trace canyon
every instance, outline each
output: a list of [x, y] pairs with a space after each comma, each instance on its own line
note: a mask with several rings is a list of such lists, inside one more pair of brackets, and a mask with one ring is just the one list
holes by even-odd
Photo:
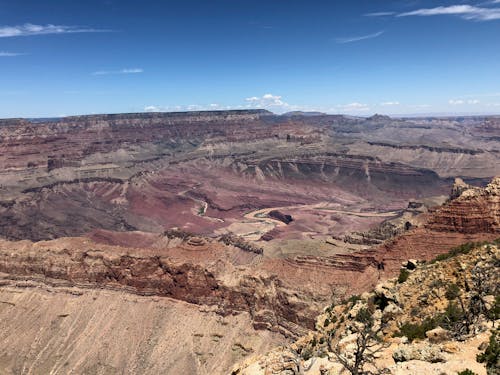
[[[206, 374], [227, 373], [236, 362], [286, 343], [314, 329], [317, 317], [330, 302], [370, 290], [379, 282], [394, 276], [407, 259], [429, 260], [465, 242], [492, 240], [500, 237], [500, 178], [499, 117], [413, 118], [403, 119], [377, 115], [369, 118], [299, 113], [280, 116], [264, 110], [98, 115], [45, 120], [0, 119], [0, 313], [4, 338], [0, 355], [0, 373], [195, 373]], [[122, 341], [131, 341], [125, 352], [118, 349]]]

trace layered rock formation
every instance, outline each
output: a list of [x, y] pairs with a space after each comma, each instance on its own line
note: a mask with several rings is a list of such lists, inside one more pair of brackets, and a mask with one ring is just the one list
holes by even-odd
[[[485, 188], [475, 188], [463, 183], [444, 207], [426, 210], [450, 191], [450, 177], [461, 176], [468, 184], [481, 185], [485, 178], [500, 173], [494, 134], [496, 118], [400, 120], [380, 116], [364, 119], [320, 114], [277, 116], [265, 111], [233, 111], [223, 112], [82, 116], [46, 121], [0, 120], [0, 237], [0, 316], [12, 322], [12, 327], [1, 326], [9, 348], [0, 351], [0, 372], [18, 372], [65, 373], [72, 372], [121, 373], [128, 365], [140, 372], [226, 373], [232, 363], [313, 329], [317, 314], [334, 298], [346, 298], [374, 287], [380, 280], [397, 274], [402, 261], [415, 258], [427, 260], [463, 242], [496, 238], [499, 234], [498, 178]], [[122, 335], [114, 344], [96, 334], [116, 330], [131, 329], [138, 338], [126, 354], [117, 354]], [[131, 328], [141, 312], [130, 300], [148, 304], [146, 315], [153, 323]], [[112, 308], [104, 316], [117, 320], [108, 323], [94, 318], [108, 297]], [[36, 327], [15, 328], [37, 318], [52, 327], [36, 334]], [[25, 350], [27, 336], [16, 342], [17, 331], [37, 336], [32, 350]], [[172, 350], [181, 334], [177, 322], [193, 336], [181, 341], [187, 348]], [[93, 365], [89, 367], [64, 349], [66, 342]], [[341, 240], [358, 236], [377, 239], [372, 243]], [[100, 350], [87, 350], [89, 337], [96, 337]], [[210, 345], [216, 345], [225, 356], [218, 362]], [[413, 202], [410, 226], [406, 225], [408, 201]], [[82, 296], [86, 304], [76, 307], [72, 295]], [[158, 360], [161, 351], [174, 353], [172, 359]], [[41, 312], [38, 318], [29, 303], [36, 300]], [[147, 353], [138, 349], [146, 339]], [[161, 316], [168, 309], [170, 322]], [[192, 318], [197, 328], [187, 328]], [[243, 343], [241, 336], [253, 338]], [[391, 227], [396, 220], [404, 224]], [[24, 359], [14, 358], [19, 351]]]
[[[270, 258], [257, 251], [249, 251], [243, 242], [222, 240], [226, 245], [220, 242], [187, 235], [155, 236], [137, 233], [135, 239], [129, 235], [125, 242], [142, 243], [145, 248], [132, 247], [128, 248], [100, 244], [85, 238], [63, 239], [39, 243], [2, 241], [0, 248], [0, 271], [12, 276], [44, 280], [50, 283], [76, 286], [99, 287], [122, 290], [144, 295], [164, 296], [196, 304], [213, 306], [223, 315], [244, 311], [251, 314], [256, 328], [266, 328], [290, 336], [312, 327], [315, 315], [321, 305], [334, 295], [345, 297], [369, 289], [382, 278], [395, 274], [403, 260], [412, 258], [428, 260], [458, 244], [468, 241], [493, 239], [500, 235], [497, 224], [500, 216], [497, 209], [500, 179], [496, 178], [484, 189], [472, 188], [429, 215], [428, 224], [422, 228], [411, 229], [383, 245], [363, 252], [318, 257], [301, 255], [285, 258]], [[446, 214], [450, 219], [464, 213], [460, 205], [466, 198], [472, 220], [462, 220], [468, 231], [453, 226], [434, 228], [435, 222], [442, 222]], [[492, 217], [485, 216], [483, 225], [467, 225], [474, 220], [477, 207], [491, 209]], [[112, 238], [104, 233], [93, 238]]]
[[[72, 117], [42, 121], [3, 120], [0, 129], [0, 234], [7, 238], [36, 240], [83, 234], [93, 229], [161, 231], [174, 226], [193, 224], [185, 229], [207, 234], [227, 225], [220, 222], [253, 209], [331, 201], [346, 205], [361, 205], [368, 200], [376, 207], [405, 208], [407, 200], [446, 193], [449, 185], [448, 176], [461, 176], [471, 181], [499, 174], [499, 154], [494, 143], [482, 133], [495, 129], [495, 118], [446, 119], [442, 120], [416, 119], [404, 120], [381, 117], [362, 119], [316, 114], [312, 116], [277, 116], [262, 110], [244, 111], [105, 115]], [[177, 222], [171, 219], [180, 212], [184, 212]], [[197, 213], [208, 210], [204, 219]], [[310, 192], [312, 181], [316, 191]]]
[[480, 374], [494, 374], [498, 372], [498, 361], [487, 364], [477, 355], [487, 347], [489, 335], [494, 334], [498, 318], [500, 296], [499, 241], [462, 247], [446, 255], [445, 259], [424, 265], [408, 262], [398, 279], [394, 278], [377, 285], [373, 290], [344, 302], [338, 302], [326, 307], [318, 317], [315, 331], [287, 346], [277, 348], [263, 356], [255, 356], [234, 367], [231, 374], [252, 375], [275, 373], [320, 375], [346, 372], [361, 373], [383, 370], [386, 374], [415, 374], [430, 373], [455, 374], [468, 369]]

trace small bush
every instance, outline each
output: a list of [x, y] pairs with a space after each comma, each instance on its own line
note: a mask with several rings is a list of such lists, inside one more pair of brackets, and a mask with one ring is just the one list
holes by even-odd
[[499, 319], [500, 319], [500, 294], [499, 294], [495, 296], [495, 301], [492, 307], [487, 311], [486, 315], [488, 319], [494, 322], [495, 321]]
[[323, 327], [327, 327], [330, 323], [330, 320], [327, 318], [326, 318], [323, 324]]
[[401, 326], [399, 331], [395, 335], [396, 337], [400, 337], [404, 336], [408, 338], [409, 342], [417, 339], [426, 339], [425, 333], [430, 330], [436, 328], [438, 324], [437, 320], [433, 318], [427, 318], [420, 323], [405, 323]]
[[461, 291], [457, 284], [450, 284], [447, 288], [445, 295], [445, 297], [449, 300], [454, 300], [461, 295]]
[[300, 354], [303, 360], [307, 361], [308, 360], [313, 357], [313, 352], [312, 348], [308, 347], [307, 347], [303, 349], [302, 350]]
[[410, 273], [407, 269], [403, 268], [400, 271], [400, 273], [398, 279], [398, 283], [404, 283], [408, 278], [410, 274]]
[[485, 363], [487, 370], [488, 374], [496, 374], [498, 373], [500, 357], [500, 343], [498, 340], [498, 331], [494, 331], [491, 335], [489, 340], [489, 344], [484, 353], [478, 354], [476, 359], [480, 363]]
[[372, 315], [369, 310], [365, 308], [361, 308], [357, 313], [355, 319], [357, 321], [365, 324], [369, 323], [373, 320]]
[[355, 295], [351, 296], [348, 300], [348, 302], [352, 303], [352, 305], [355, 305], [357, 301], [361, 300], [361, 297], [358, 295]]
[[465, 324], [464, 322], [466, 317], [464, 312], [461, 307], [459, 307], [456, 303], [450, 302], [444, 313], [440, 314], [437, 318], [442, 327], [450, 331], [455, 333], [459, 333], [461, 327]]
[[475, 373], [471, 370], [470, 369], [466, 369], [466, 370], [461, 371], [456, 374], [459, 375], [478, 375]]

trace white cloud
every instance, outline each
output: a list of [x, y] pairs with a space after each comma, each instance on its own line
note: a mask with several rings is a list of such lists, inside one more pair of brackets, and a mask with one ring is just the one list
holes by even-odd
[[289, 104], [283, 101], [281, 96], [270, 94], [266, 94], [261, 97], [255, 97], [257, 96], [250, 97], [245, 99], [249, 106], [259, 108], [283, 107], [290, 107]]
[[500, 20], [500, 8], [486, 8], [467, 5], [452, 5], [450, 6], [441, 6], [433, 8], [425, 8], [403, 13], [398, 14], [397, 17], [418, 16], [454, 15], [457, 15], [468, 20], [486, 21], [493, 20]]
[[140, 68], [134, 68], [132, 69], [123, 69], [119, 72], [122, 74], [126, 74], [143, 73], [144, 71], [144, 70]]
[[400, 104], [398, 101], [387, 101], [389, 102], [385, 102], [381, 103], [381, 106], [396, 106]]
[[26, 55], [22, 53], [7, 52], [5, 51], [0, 51], [0, 57], [12, 57]]
[[26, 24], [13, 26], [0, 26], [0, 38], [14, 37], [27, 36], [40, 35], [57, 34], [80, 33], [109, 32], [110, 30], [97, 29], [82, 27], [73, 26], [55, 25], [50, 24], [44, 25], [38, 25], [27, 23]]
[[142, 73], [145, 71], [141, 68], [128, 68], [124, 69], [111, 71], [97, 71], [92, 73], [92, 75], [107, 75], [126, 74], [135, 74]]
[[395, 12], [372, 12], [374, 13], [370, 13], [364, 14], [364, 16], [371, 17], [375, 17], [390, 16], [395, 14]]
[[384, 34], [384, 31], [380, 31], [378, 32], [366, 35], [349, 37], [341, 38], [337, 38], [336, 41], [337, 43], [342, 44], [350, 43], [364, 40], [376, 38]]
[[461, 99], [450, 99], [449, 102], [450, 105], [461, 105], [465, 104], [474, 105], [478, 104], [481, 102], [477, 99], [471, 99], [467, 100]]
[[150, 106], [145, 106], [144, 109], [145, 112], [161, 112], [165, 110], [160, 107], [152, 105], [148, 105]]

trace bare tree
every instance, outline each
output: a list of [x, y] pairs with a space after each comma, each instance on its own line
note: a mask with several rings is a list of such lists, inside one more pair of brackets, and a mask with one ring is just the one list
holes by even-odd
[[351, 356], [347, 355], [337, 344], [332, 348], [332, 344], [329, 340], [329, 347], [336, 359], [351, 375], [374, 374], [379, 374], [380, 370], [372, 371], [365, 370], [365, 365], [370, 364], [376, 370], [374, 363], [376, 358], [376, 354], [383, 350], [387, 346], [379, 339], [379, 334], [384, 327], [383, 323], [376, 326], [371, 312], [365, 308], [361, 308], [356, 317], [356, 339], [354, 351]]
[[[290, 349], [290, 350], [294, 356], [291, 360], [295, 364], [295, 368], [291, 371], [293, 371], [295, 375], [304, 375], [304, 373], [311, 369], [316, 360], [316, 359], [313, 354], [312, 356], [309, 365], [307, 366], [304, 365], [305, 359], [301, 353], [300, 355], [297, 351]], [[318, 355], [320, 353], [318, 352], [314, 354]]]

